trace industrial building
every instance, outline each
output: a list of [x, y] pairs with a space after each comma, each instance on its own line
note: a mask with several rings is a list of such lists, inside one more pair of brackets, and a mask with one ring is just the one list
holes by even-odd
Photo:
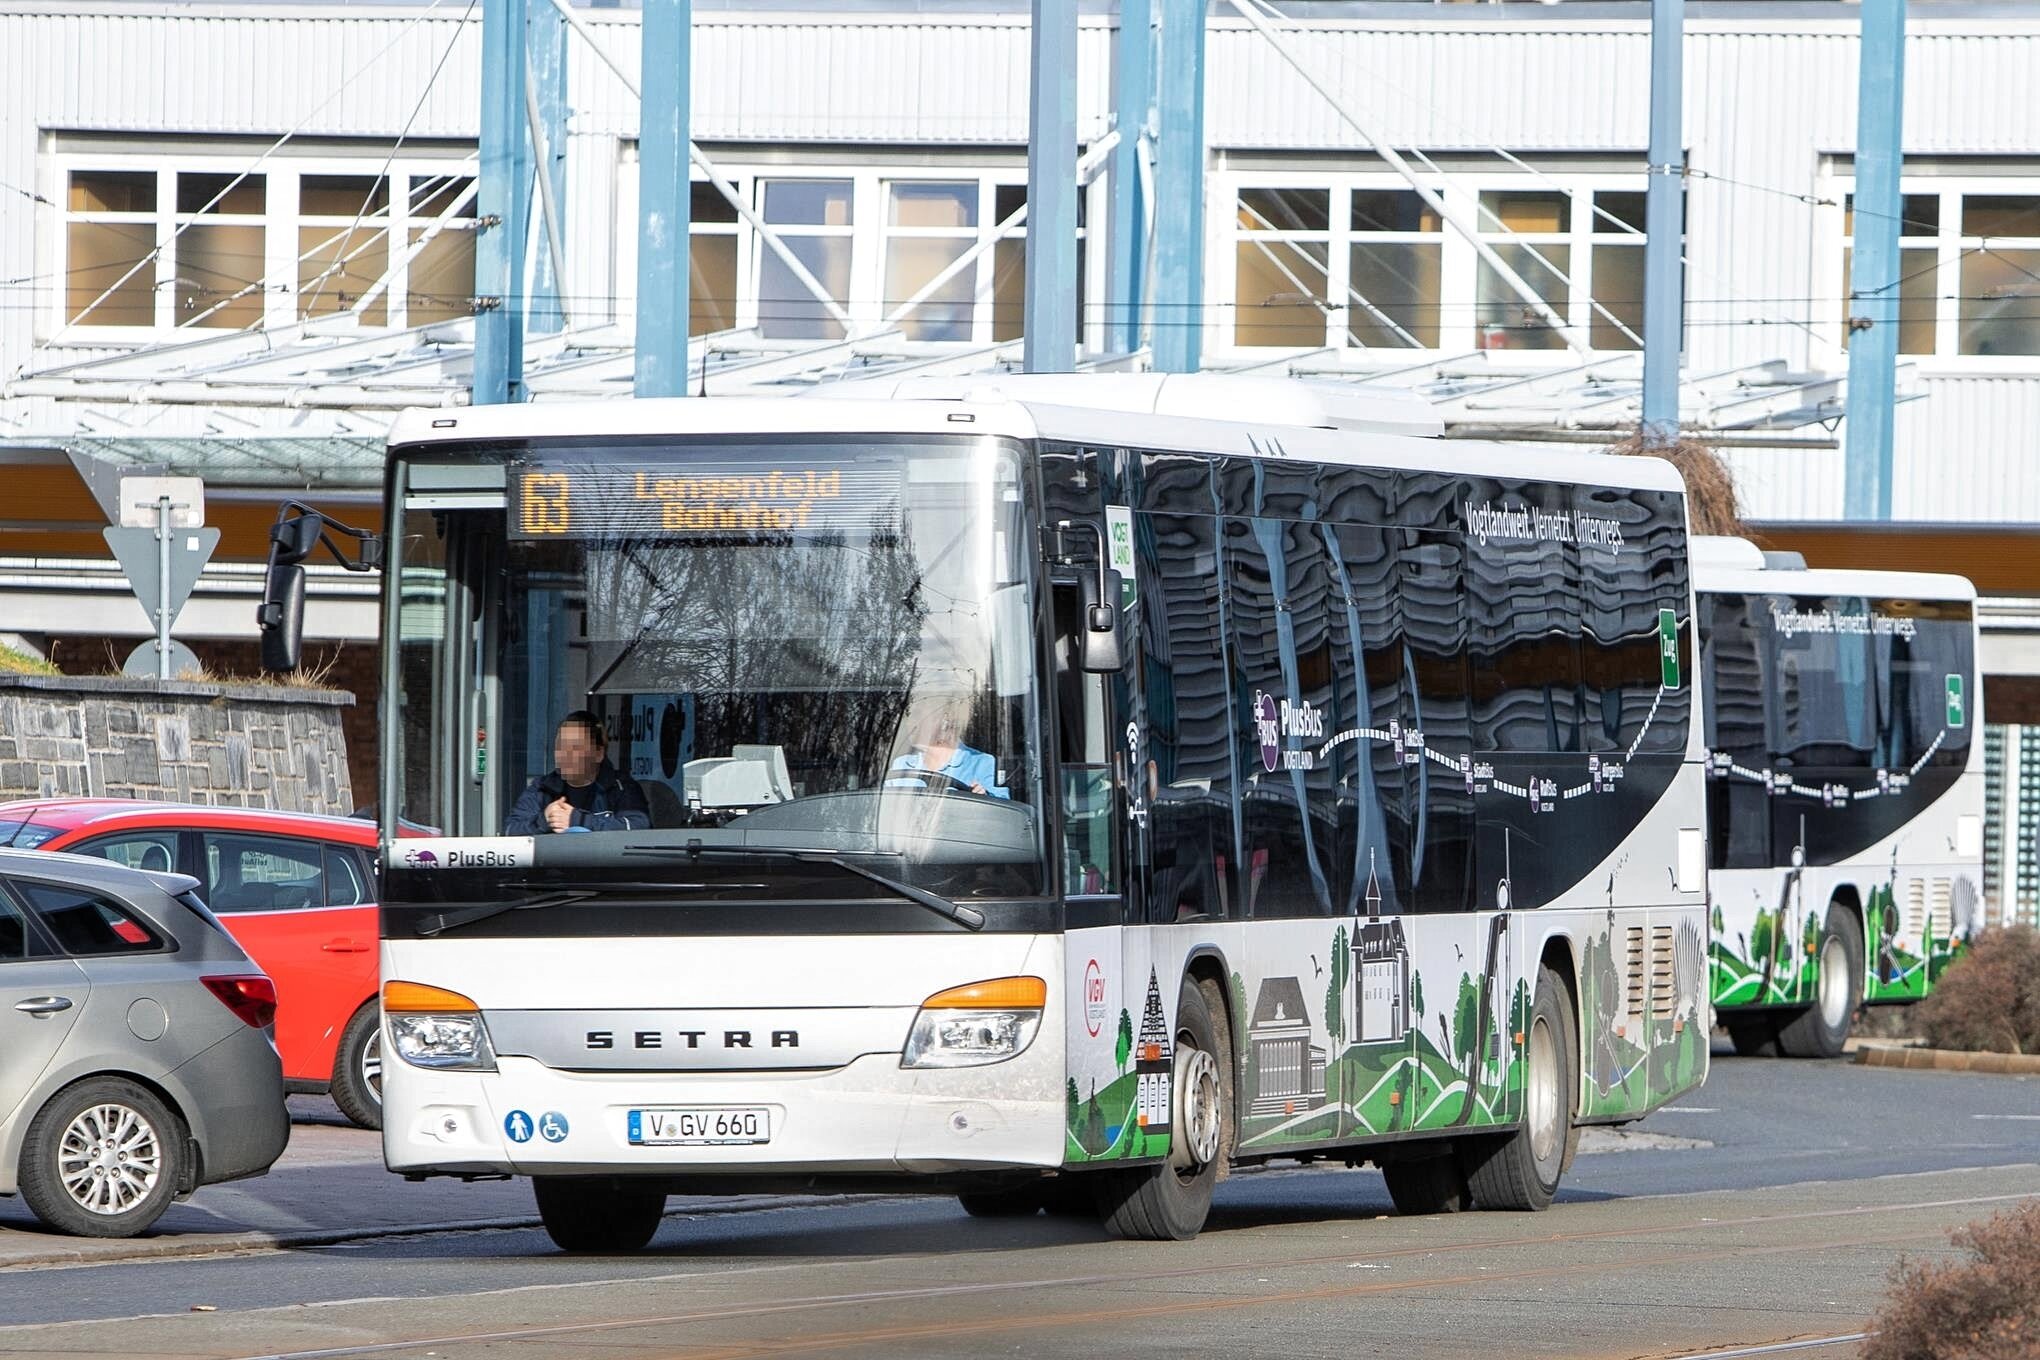
[[[269, 508], [287, 491], [372, 525], [383, 431], [395, 409], [469, 400], [477, 314], [502, 304], [475, 286], [482, 59], [479, 5], [59, 3], [0, 4], [0, 464], [14, 493], [0, 519], [0, 632], [44, 653], [140, 636], [147, 622], [99, 542], [104, 468], [147, 467], [206, 476], [212, 521], [227, 532], [179, 636], [245, 653]], [[1115, 166], [1147, 173], [1151, 137], [1115, 115], [1116, 4], [1083, 6], [1077, 44], [1080, 364], [1140, 367], [1158, 336], [1189, 327], [1205, 366], [1410, 388], [1433, 401], [1451, 434], [1595, 444], [1638, 421], [1648, 97], [1648, 4], [1442, 5], [1303, 0], [1273, 7], [1219, 1], [1206, 14], [1200, 303], [1127, 310], [1113, 286], [1108, 233]], [[1913, 3], [1906, 33], [1900, 387], [1890, 523], [1845, 521], [1842, 482], [1858, 6], [1823, 0], [1720, 0], [1686, 7], [1683, 421], [1720, 440], [1763, 537], [1819, 563], [1962, 570], [1986, 592], [1984, 662], [1993, 772], [1992, 898], [2040, 912], [2040, 432], [2040, 104], [2010, 98], [2040, 66], [2040, 2]], [[980, 372], [1018, 365], [1023, 331], [1029, 8], [1016, 0], [808, 0], [796, 6], [695, 1], [691, 133], [703, 155], [692, 193], [690, 391], [766, 394], [883, 372]], [[523, 394], [534, 401], [630, 393], [639, 248], [639, 13], [538, 5], [530, 29], [534, 123], [549, 130], [531, 214]], [[373, 650], [372, 581], [315, 575], [312, 641]], [[1398, 160], [1474, 231], [1455, 231], [1394, 163]], [[1528, 281], [1541, 307], [1505, 284], [1498, 261]]]

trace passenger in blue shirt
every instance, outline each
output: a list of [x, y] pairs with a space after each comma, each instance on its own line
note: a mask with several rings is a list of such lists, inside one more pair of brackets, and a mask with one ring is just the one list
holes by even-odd
[[[936, 712], [923, 717], [912, 730], [910, 739], [914, 749], [892, 761], [891, 770], [900, 773], [929, 772], [941, 775], [975, 794], [1009, 801], [1011, 791], [997, 783], [997, 766], [994, 756], [963, 743], [958, 735], [955, 719], [947, 713]], [[926, 782], [907, 779], [889, 779], [888, 785], [905, 786]]]

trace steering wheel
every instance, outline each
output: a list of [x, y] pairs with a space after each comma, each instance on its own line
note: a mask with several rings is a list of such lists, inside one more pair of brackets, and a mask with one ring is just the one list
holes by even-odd
[[894, 772], [900, 775], [920, 779], [925, 792], [973, 794], [972, 786], [942, 771], [923, 769], [912, 769]]

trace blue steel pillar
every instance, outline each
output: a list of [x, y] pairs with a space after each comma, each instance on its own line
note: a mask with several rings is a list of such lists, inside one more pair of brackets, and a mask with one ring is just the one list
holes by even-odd
[[1076, 78], [1078, 25], [1076, 0], [1032, 0], [1028, 173], [1028, 225], [1025, 239], [1024, 366], [1026, 372], [1069, 372], [1075, 367], [1077, 292]]
[[[556, 8], [540, 0], [529, 17], [530, 64], [544, 146], [544, 159], [535, 172], [546, 179], [552, 201], [563, 214], [566, 197], [566, 53], [568, 24]], [[547, 334], [559, 332], [565, 324], [565, 310], [560, 300], [564, 282], [558, 275], [549, 232], [540, 231], [532, 284], [530, 328], [533, 333]], [[565, 251], [565, 222], [559, 222], [561, 250]]]
[[639, 239], [634, 394], [642, 397], [687, 395], [688, 380], [691, 194], [689, 163], [690, 125], [691, 0], [643, 0], [642, 25]]
[[1845, 515], [1852, 520], [1889, 519], [1892, 506], [1893, 426], [1900, 303], [1900, 191], [1905, 0], [1862, 0], [1848, 369], [1845, 435]]
[[1682, 0], [1653, 0], [1651, 45], [1650, 174], [1647, 193], [1642, 424], [1645, 442], [1661, 446], [1677, 441], [1679, 429], [1679, 374], [1683, 334], [1682, 263], [1683, 200], [1682, 77]]
[[526, 60], [526, 0], [484, 0], [478, 206], [483, 222], [476, 244], [476, 292], [478, 300], [472, 398], [476, 405], [522, 401], [524, 297], [523, 271], [529, 214], [532, 167], [524, 99]]
[[1158, 96], [1159, 127], [1155, 183], [1152, 347], [1156, 369], [1166, 372], [1194, 372], [1200, 367], [1203, 315], [1204, 176], [1206, 155], [1203, 116], [1206, 0], [1165, 0], [1161, 26]]
[[1140, 347], [1140, 311], [1144, 289], [1145, 246], [1140, 178], [1141, 136], [1147, 129], [1154, 100], [1152, 0], [1121, 0], [1115, 55], [1115, 122], [1120, 138], [1111, 158], [1106, 351], [1125, 354]]

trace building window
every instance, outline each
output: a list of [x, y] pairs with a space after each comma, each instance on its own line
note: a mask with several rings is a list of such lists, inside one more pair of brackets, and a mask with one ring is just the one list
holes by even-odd
[[1589, 342], [1592, 349], [1609, 351], [1640, 350], [1644, 324], [1646, 192], [1594, 190], [1589, 228], [1591, 317]]
[[[840, 307], [849, 301], [853, 247], [853, 181], [849, 179], [762, 179], [759, 190], [762, 215], [804, 267]], [[770, 339], [836, 340], [845, 337], [842, 325], [771, 247], [760, 243], [758, 318], [760, 335]]]
[[153, 326], [155, 322], [155, 272], [150, 258], [156, 246], [159, 175], [154, 171], [75, 171], [70, 177], [67, 196], [65, 318], [73, 324], [100, 326]]
[[1415, 190], [1354, 188], [1351, 195], [1352, 243], [1349, 248], [1348, 334], [1351, 343], [1371, 347], [1437, 348], [1439, 341], [1443, 221]]
[[[1480, 233], [1497, 258], [1564, 322], [1568, 316], [1571, 266], [1570, 229], [1571, 195], [1556, 191], [1487, 191], [1479, 193]], [[1476, 346], [1480, 349], [1565, 349], [1565, 336], [1485, 258], [1479, 262], [1476, 289]]]
[[1250, 346], [1321, 347], [1327, 343], [1327, 314], [1330, 309], [1330, 192], [1324, 188], [1248, 187], [1238, 191], [1234, 330], [1236, 343]]
[[88, 157], [64, 155], [63, 288], [55, 325], [94, 328], [232, 330], [273, 322], [354, 314], [369, 325], [416, 325], [472, 315], [475, 181], [471, 174], [374, 157], [273, 157], [260, 172], [249, 172], [240, 153], [198, 156], [164, 169], [161, 154], [126, 151]]
[[[1940, 198], [1931, 194], [1907, 194], [1902, 199], [1899, 278], [1900, 306], [1899, 353], [1910, 355], [1931, 355], [1936, 349], [1936, 308]], [[1843, 305], [1843, 345], [1845, 349], [1851, 332], [1848, 321], [1861, 310], [1852, 294], [1853, 231], [1855, 220], [1854, 195], [1847, 195], [1844, 206], [1842, 279]]]
[[899, 314], [898, 326], [909, 340], [969, 341], [972, 337], [976, 269], [953, 267], [978, 243], [979, 183], [972, 181], [893, 181], [887, 184], [884, 280], [880, 309], [887, 319]]
[[[691, 186], [690, 227], [689, 336], [732, 330], [738, 325], [740, 218], [735, 206], [713, 184], [695, 181]], [[635, 223], [624, 223], [624, 231], [635, 231]]]
[[1958, 313], [1957, 351], [1964, 355], [2040, 355], [2040, 194], [1976, 194], [1964, 196], [1961, 208], [1961, 295]]

